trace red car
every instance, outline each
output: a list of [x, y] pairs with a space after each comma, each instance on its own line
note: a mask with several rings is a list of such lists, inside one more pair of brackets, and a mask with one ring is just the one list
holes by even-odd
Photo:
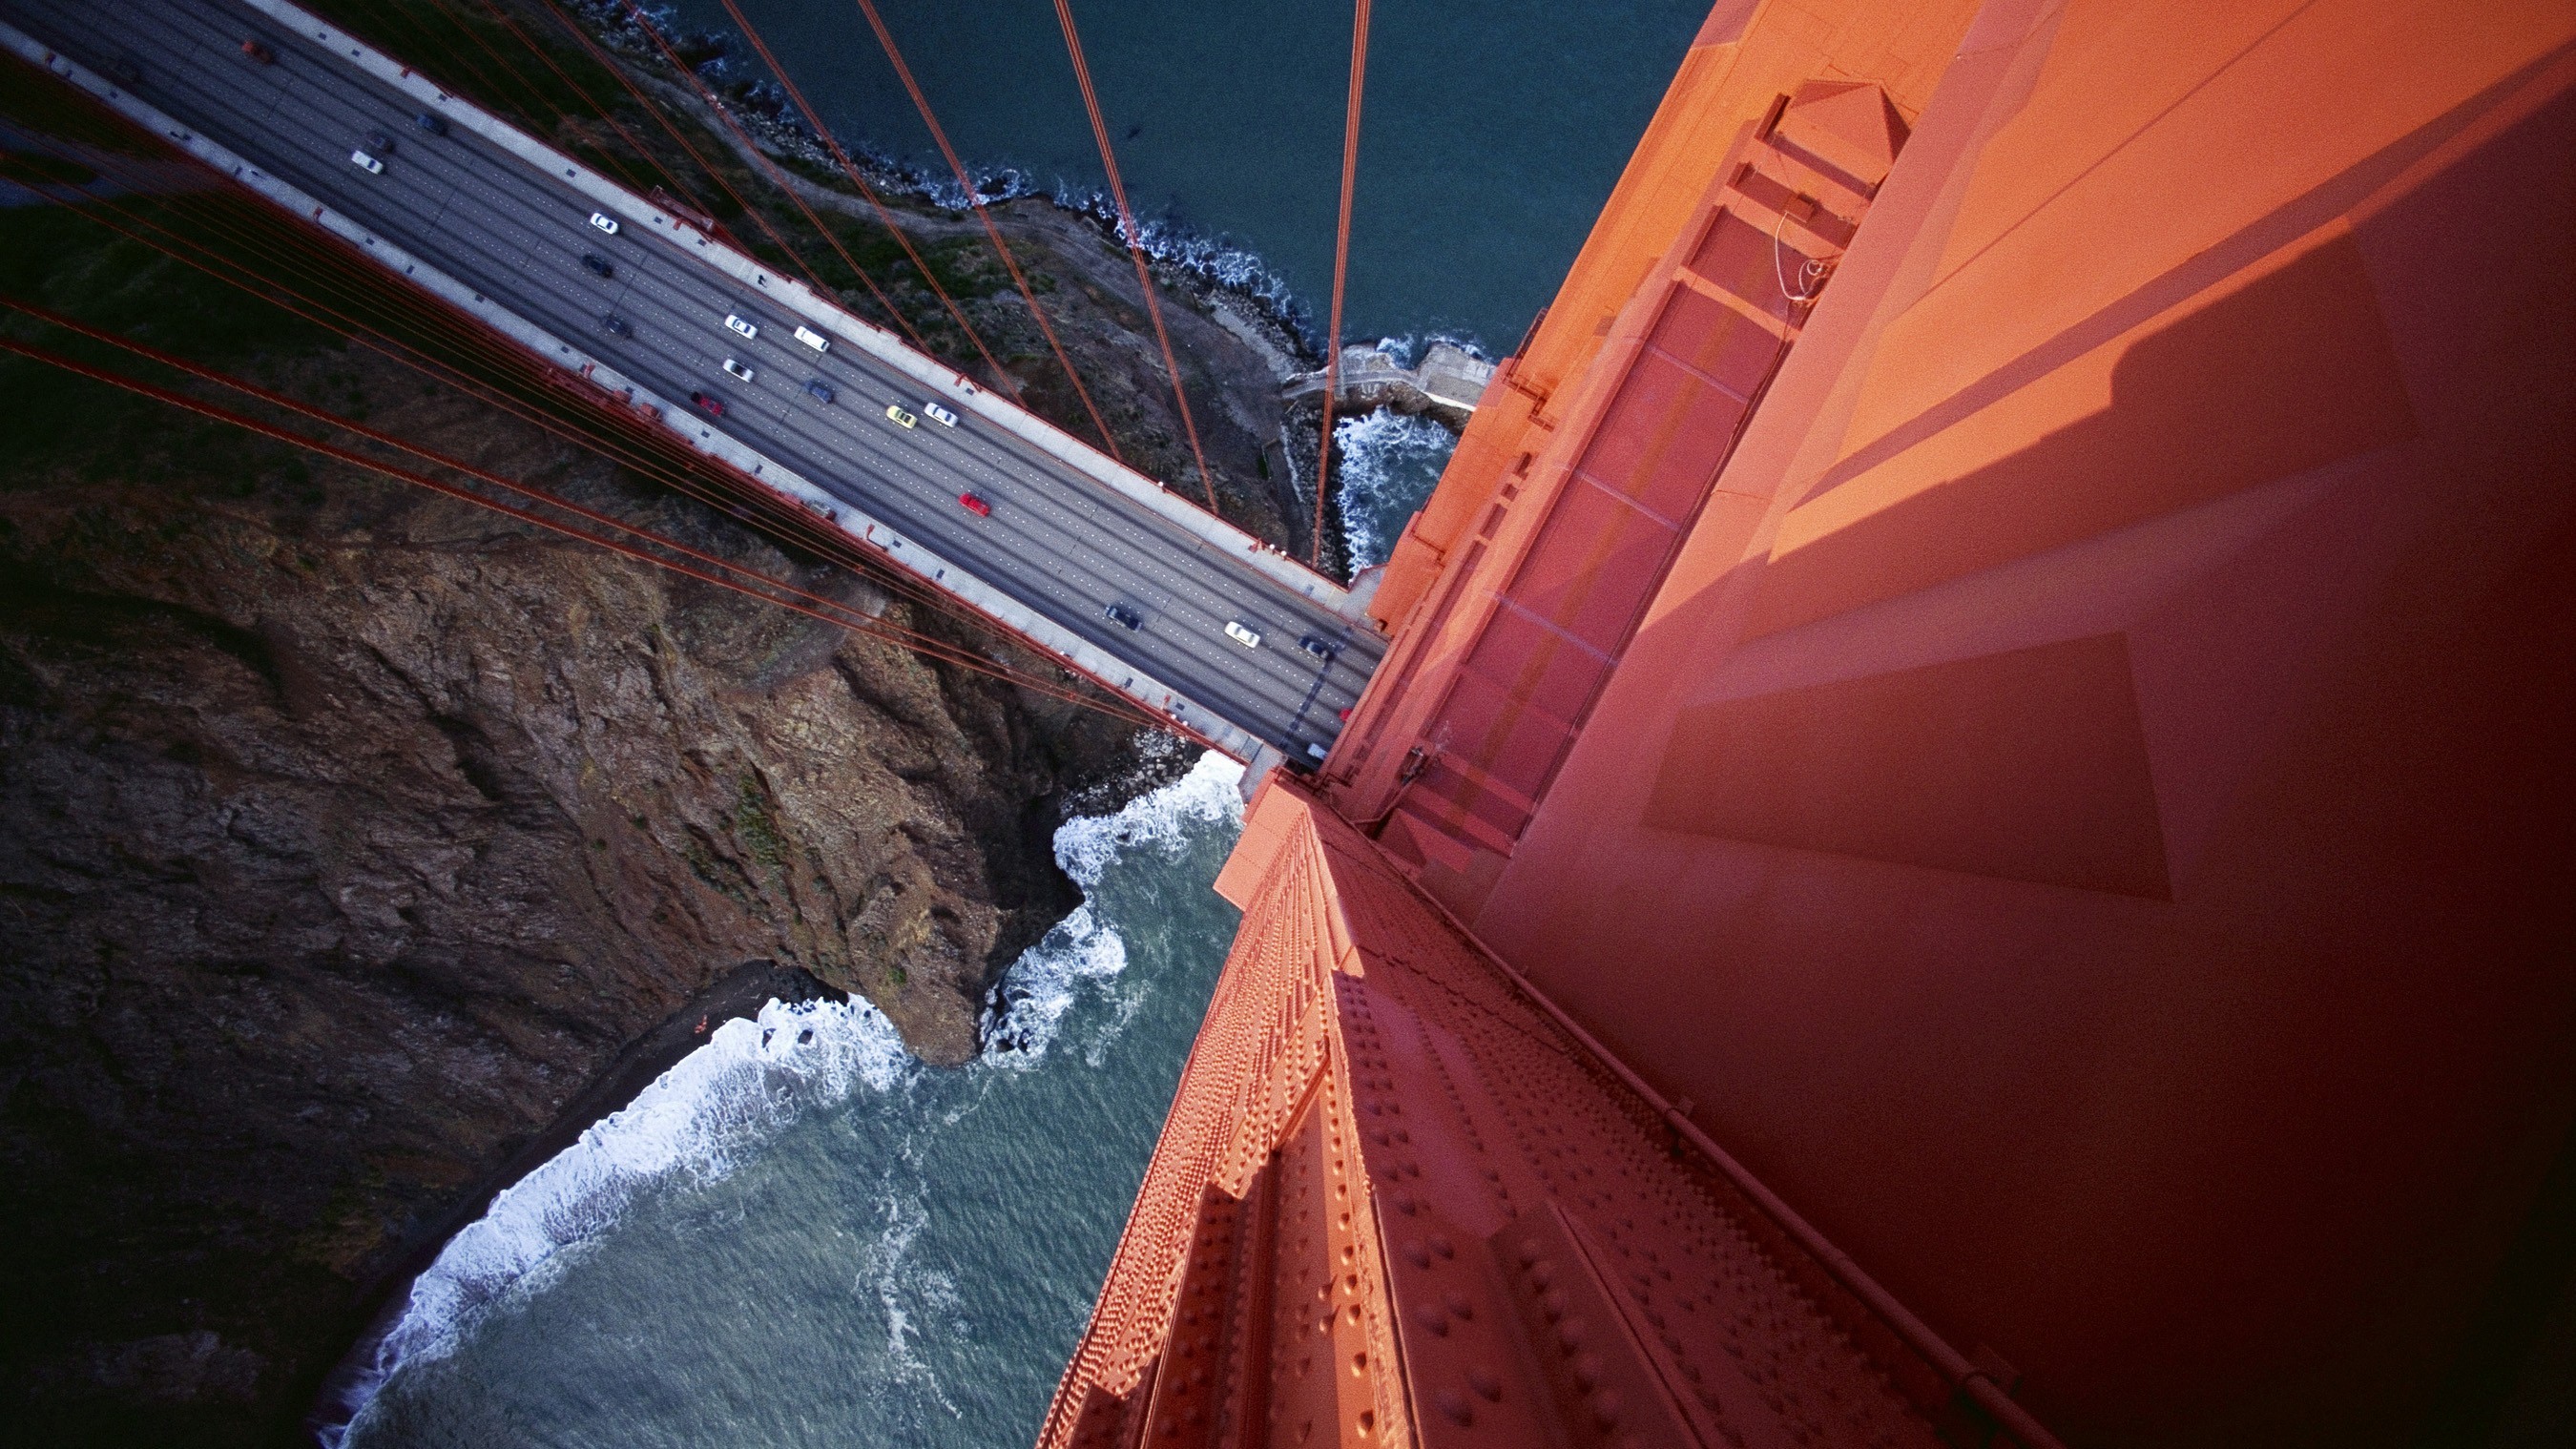
[[240, 48], [243, 55], [261, 65], [269, 65], [275, 63], [275, 55], [270, 48], [255, 38], [243, 40]]
[[970, 491], [959, 494], [958, 501], [963, 507], [979, 516], [989, 517], [992, 511], [989, 503], [978, 495]]
[[690, 401], [713, 417], [723, 417], [726, 407], [722, 401], [703, 392], [691, 392]]

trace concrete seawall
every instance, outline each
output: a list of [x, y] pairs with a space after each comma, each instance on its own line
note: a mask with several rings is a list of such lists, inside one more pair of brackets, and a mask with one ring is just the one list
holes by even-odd
[[[1453, 344], [1438, 341], [1427, 348], [1418, 364], [1409, 368], [1400, 364], [1394, 355], [1376, 346], [1345, 347], [1341, 353], [1339, 386], [1335, 390], [1336, 407], [1392, 407], [1402, 412], [1434, 414], [1454, 426], [1465, 424], [1495, 370], [1495, 364], [1477, 358]], [[1326, 386], [1325, 370], [1294, 375], [1282, 383], [1282, 399], [1293, 404], [1321, 396]]]

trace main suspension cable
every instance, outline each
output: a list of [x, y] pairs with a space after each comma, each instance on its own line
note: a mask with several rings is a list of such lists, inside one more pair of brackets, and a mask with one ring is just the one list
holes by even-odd
[[[499, 392], [418, 351], [416, 345], [402, 342], [315, 299], [303, 299], [329, 315], [320, 317], [278, 299], [275, 280], [262, 276], [259, 288], [145, 233], [170, 229], [145, 219], [117, 200], [92, 197], [74, 187], [65, 195], [50, 195], [59, 188], [37, 183], [53, 200], [88, 215], [103, 226], [328, 330], [338, 332], [402, 364], [510, 412], [570, 442], [602, 454], [757, 527], [763, 524], [743, 514], [732, 498], [711, 495], [686, 481], [697, 465], [695, 458], [684, 459], [678, 474], [584, 428], [577, 434], [546, 413], [533, 411], [509, 393]], [[804, 537], [809, 549], [821, 540], [820, 554], [866, 574], [899, 593], [953, 616], [980, 631], [1015, 638], [1043, 656], [1051, 651], [964, 607], [961, 601], [897, 570], [881, 569], [838, 530], [825, 530], [802, 512], [754, 487], [772, 528], [785, 524], [789, 532]], [[570, 375], [525, 355], [522, 349], [434, 303], [428, 320], [414, 314], [412, 322], [429, 321], [434, 331], [442, 328], [468, 347], [523, 378], [531, 372], [542, 373], [546, 382], [570, 382]], [[304, 237], [300, 228], [297, 233], [308, 250], [317, 243], [330, 243], [318, 267], [312, 258], [285, 260], [289, 270], [303, 276], [329, 276], [334, 262], [343, 268], [366, 260], [338, 238], [323, 232]], [[610, 407], [586, 406], [578, 409], [582, 417], [605, 416], [621, 424], [627, 434], [643, 436], [657, 452], [673, 452], [671, 443]], [[1183, 735], [1213, 749], [1215, 745], [1198, 730], [1136, 705], [1123, 716]], [[100, 206], [128, 217], [140, 230], [128, 229], [99, 215]], [[39, 134], [32, 139], [60, 157], [66, 154]], [[263, 248], [255, 239], [244, 238], [245, 244], [276, 256], [274, 247]], [[128, 189], [141, 190], [140, 180], [130, 175]], [[390, 294], [370, 290], [369, 297], [381, 298]], [[387, 438], [388, 446], [410, 446]], [[240, 264], [227, 258], [225, 265], [236, 269]], [[132, 128], [116, 124], [120, 134]], [[1014, 676], [1016, 682], [1028, 682], [1024, 676]], [[1053, 686], [1031, 684], [1052, 691]]]
[[1343, 311], [1371, 5], [1369, 0], [1356, 0], [1348, 91], [1334, 263], [1330, 301], [1330, 323], [1314, 506], [1314, 531], [1310, 562], [1320, 568], [1324, 523], [1329, 492], [1335, 394], [1340, 385], [1339, 362], [1342, 343]]
[[[1211, 513], [1219, 513], [1213, 482], [1158, 299], [1158, 294], [1128, 200], [1068, 0], [1054, 0], [1060, 26], [1099, 149], [1117, 214], [1120, 235], [1129, 250], [1170, 378], [1175, 398]], [[724, 0], [730, 9], [735, 0]]]
[[[815, 271], [787, 241], [764, 213], [748, 203], [704, 156], [682, 139], [693, 158], [760, 229], [819, 293], [831, 295]], [[625, 0], [627, 13], [673, 67], [725, 125], [749, 145], [727, 111], [718, 103], [695, 73], [681, 60], [633, 0]], [[678, 140], [678, 131], [666, 122], [664, 127]]]
[[[610, 112], [587, 88], [578, 84], [534, 37], [527, 33], [497, 0], [480, 0], [483, 7], [572, 94], [617, 135], [640, 160], [667, 180], [671, 179], [655, 157]], [[643, 191], [649, 186], [607, 147], [599, 147], [600, 152], [634, 190]]]
[[1113, 459], [1123, 462], [1123, 457], [1103, 417], [1080, 378], [1041, 305], [983, 201], [979, 189], [962, 164], [872, 0], [856, 0], [860, 7], [987, 235]]
[[[869, 203], [884, 228], [910, 259], [914, 268], [982, 358], [998, 386], [1016, 401], [1021, 397], [1016, 382], [1005, 371], [952, 296], [940, 282], [874, 188], [859, 171], [786, 70], [779, 64], [754, 26], [732, 0], [720, 0], [797, 108], [810, 128], [832, 154], [843, 173]], [[924, 352], [932, 350], [923, 342]]]
[[[587, 427], [575, 427], [441, 361], [342, 310], [262, 276], [258, 288], [145, 233], [118, 226], [88, 209], [91, 220], [328, 331], [334, 331], [443, 383], [753, 526], [782, 532], [818, 554], [864, 574], [899, 594], [987, 630], [993, 626], [949, 595], [900, 570], [880, 567], [849, 539], [761, 489], [745, 500], [739, 487], [698, 483], [697, 461], [614, 409], [583, 408], [582, 418], [612, 417], [650, 450], [641, 455]], [[556, 371], [433, 303], [424, 315], [416, 308], [410, 318], [525, 383]], [[298, 275], [328, 276], [330, 265], [358, 260], [332, 251], [317, 263], [313, 255], [286, 256], [233, 228], [218, 227], [208, 218], [208, 230], [229, 231], [250, 250], [263, 251]], [[179, 236], [109, 201], [103, 203], [143, 228]], [[71, 206], [93, 200], [84, 195], [54, 196], [50, 198]], [[279, 299], [279, 292], [306, 303], [304, 308]], [[758, 518], [743, 510], [746, 502], [758, 510]]]
[[[1077, 705], [1141, 723], [1144, 712], [1133, 707], [1120, 708], [1048, 681], [1016, 676], [967, 649], [898, 639], [893, 628], [871, 620], [863, 623], [762, 591], [773, 587], [796, 595], [804, 592], [739, 566], [727, 566], [761, 581], [759, 587], [656, 554], [646, 548], [589, 532], [541, 514], [322, 440], [311, 438], [229, 409], [0, 335], [0, 349], [161, 403], [512, 518], [696, 580], [745, 595], [864, 637], [869, 637]], [[479, 471], [440, 457], [439, 463], [476, 476]], [[532, 490], [505, 484], [525, 496]], [[667, 542], [647, 533], [657, 545]]]

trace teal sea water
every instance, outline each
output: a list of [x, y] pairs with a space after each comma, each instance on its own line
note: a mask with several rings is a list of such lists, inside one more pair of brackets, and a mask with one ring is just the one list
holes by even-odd
[[889, 1023], [866, 1003], [771, 1007], [759, 1021], [734, 1021], [630, 1106], [503, 1195], [425, 1273], [379, 1357], [391, 1370], [346, 1434], [349, 1446], [978, 1446], [1029, 1442], [1110, 1258], [1238, 915], [1208, 887], [1239, 831], [1238, 766], [1210, 755], [1185, 780], [1110, 817], [1073, 822], [1058, 834], [1057, 853], [1088, 902], [1013, 968], [993, 1048], [963, 1070], [926, 1069], [905, 1056]]
[[[1056, 843], [1087, 904], [1011, 969], [983, 1057], [958, 1071], [922, 1068], [867, 1004], [780, 1006], [727, 1026], [639, 1098], [498, 1199], [415, 1284], [332, 1442], [349, 1446], [1012, 1445], [1029, 1443], [1106, 1267], [1237, 921], [1210, 886], [1240, 827], [1235, 766], [1209, 757], [1184, 781], [1111, 817], [1068, 824]], [[1415, 343], [1440, 335], [1505, 352], [1561, 278], [1706, 8], [1689, 0], [1610, 0], [1569, 10], [1531, 0], [1377, 6], [1350, 282], [1350, 337]], [[1166, 244], [1192, 246], [1289, 309], [1319, 316], [1329, 282], [1350, 9], [1277, 0], [1075, 0], [1132, 197]], [[1102, 179], [1048, 0], [879, 0], [954, 140], [979, 168], [1079, 203]], [[739, 0], [839, 133], [903, 159], [926, 159], [927, 141], [850, 0]], [[1342, 420], [1344, 524], [1358, 562], [1379, 561], [1446, 462], [1452, 440], [1437, 424], [1383, 412]], [[716, 0], [682, 0], [678, 24], [725, 29]]]
[[[1351, 338], [1441, 334], [1508, 352], [1562, 278], [1709, 7], [1705, 0], [1452, 0], [1434, 5], [1391, 0], [1373, 6], [1345, 317]], [[1353, 7], [1342, 0], [1076, 0], [1073, 9], [1130, 199], [1140, 216], [1234, 248], [1318, 319], [1328, 314]], [[878, 0], [878, 9], [954, 145], [979, 170], [1015, 169], [1028, 186], [1064, 196], [1090, 192], [1106, 182], [1050, 0]], [[911, 104], [852, 0], [736, 0], [834, 132], [905, 160], [944, 170]], [[671, 11], [688, 30], [730, 30], [719, 0], [678, 0]], [[738, 79], [765, 76], [747, 47], [737, 47]]]

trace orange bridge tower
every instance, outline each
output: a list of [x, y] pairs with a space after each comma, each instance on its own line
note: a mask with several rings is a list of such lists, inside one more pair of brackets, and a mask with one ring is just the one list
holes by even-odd
[[1218, 888], [1246, 914], [1107, 1281], [1042, 1432], [1044, 1446], [2386, 1445], [2475, 1441], [2532, 1415], [2540, 1326], [2567, 1315], [2576, 1082], [2576, 12], [2562, 1], [2248, 0], [2227, 7], [2097, 0], [1724, 0], [1711, 15], [1557, 298], [1492, 382], [1435, 495], [1407, 528], [1371, 603], [1392, 650], [1320, 773], [1263, 780]]

